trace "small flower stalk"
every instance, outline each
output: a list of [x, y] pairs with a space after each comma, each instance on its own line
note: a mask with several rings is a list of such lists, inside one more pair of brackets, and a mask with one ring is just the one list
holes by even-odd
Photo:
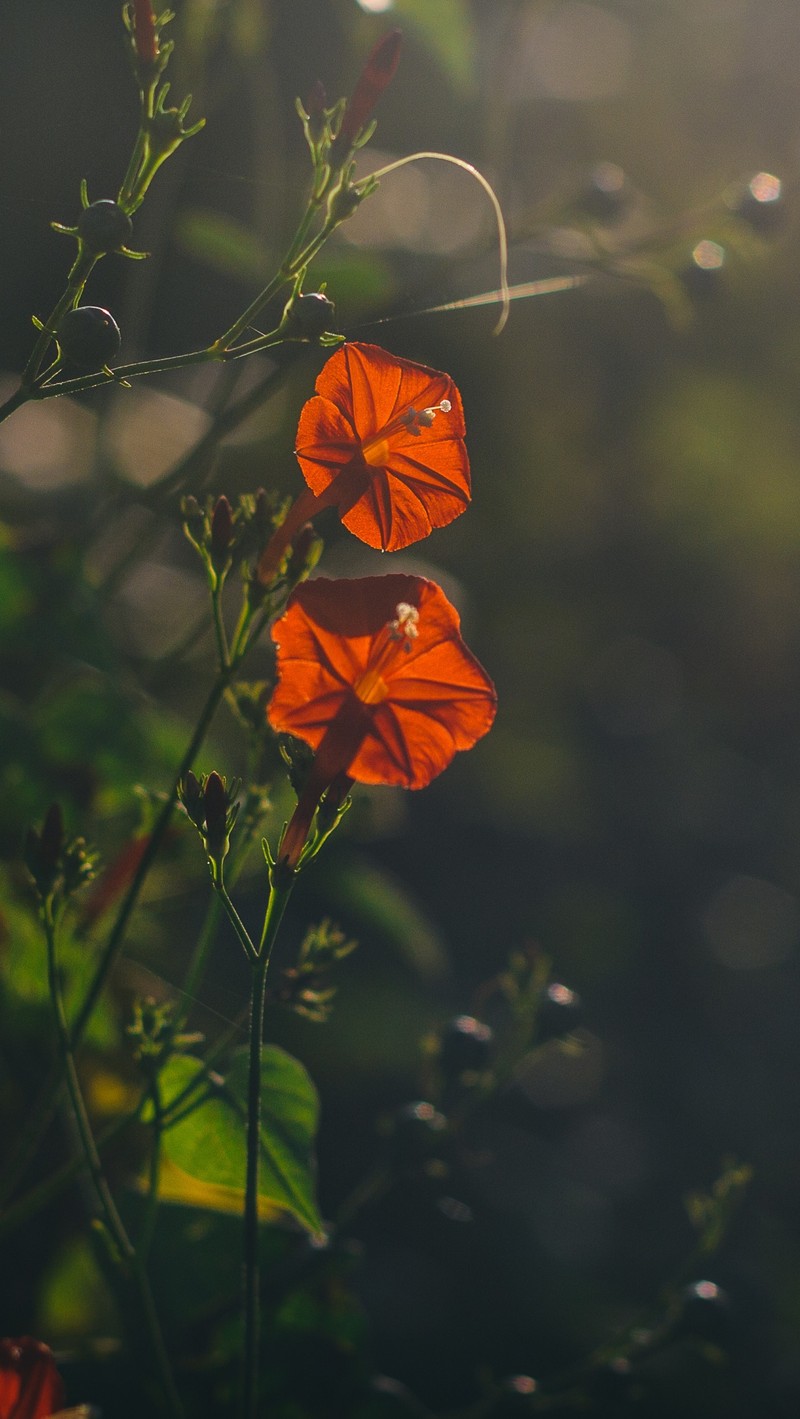
[[224, 778], [215, 771], [198, 779], [191, 770], [185, 777], [179, 789], [179, 799], [186, 813], [197, 829], [204, 844], [212, 880], [216, 885], [222, 882], [223, 864], [230, 847], [230, 838], [239, 810], [238, 795], [242, 786], [239, 780], [233, 780], [229, 787]]

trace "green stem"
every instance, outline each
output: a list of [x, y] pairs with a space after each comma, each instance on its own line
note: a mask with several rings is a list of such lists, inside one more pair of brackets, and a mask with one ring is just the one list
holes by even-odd
[[239, 940], [249, 960], [255, 964], [258, 959], [258, 954], [250, 936], [236, 909], [226, 889], [220, 872], [219, 879], [214, 881], [214, 887], [220, 901], [229, 918]]
[[164, 1113], [158, 1076], [154, 1075], [149, 1095], [153, 1110], [151, 1154], [148, 1175], [148, 1190], [144, 1216], [137, 1244], [137, 1254], [144, 1266], [152, 1244], [158, 1214]]
[[[53, 338], [52, 332], [56, 329], [63, 315], [78, 303], [89, 276], [99, 257], [86, 251], [81, 243], [81, 248], [69, 273], [65, 290], [53, 309], [38, 336], [31, 354], [22, 374], [21, 389], [27, 392], [27, 397], [36, 397], [31, 391], [31, 387], [38, 373], [45, 354]], [[7, 417], [3, 412], [0, 408], [0, 416]]]
[[244, 1225], [244, 1372], [241, 1413], [242, 1419], [257, 1419], [260, 1334], [260, 1281], [258, 1215], [261, 1142], [261, 1092], [263, 1024], [267, 975], [272, 950], [294, 883], [279, 887], [272, 881], [258, 953], [253, 965], [250, 1017], [247, 1134], [247, 1156]]
[[53, 907], [51, 900], [46, 903], [42, 913], [46, 936], [49, 986], [53, 1006], [60, 1055], [74, 1119], [89, 1174], [93, 1184], [99, 1207], [125, 1270], [131, 1275], [137, 1291], [145, 1325], [169, 1411], [174, 1419], [182, 1419], [183, 1409], [171, 1371], [149, 1283], [143, 1263], [128, 1235], [108, 1186], [89, 1120], [77, 1072], [64, 1005], [57, 961]]

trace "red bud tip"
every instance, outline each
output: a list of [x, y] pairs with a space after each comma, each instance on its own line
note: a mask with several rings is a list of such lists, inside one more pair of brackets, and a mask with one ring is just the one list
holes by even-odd
[[223, 494], [218, 499], [214, 507], [211, 522], [211, 544], [212, 552], [218, 556], [224, 556], [230, 545], [233, 533], [233, 526], [232, 509], [227, 497]]
[[154, 64], [158, 56], [158, 47], [155, 17], [151, 0], [132, 0], [133, 20], [133, 35], [134, 47], [138, 58], [145, 63]]
[[399, 62], [403, 33], [396, 28], [382, 37], [372, 49], [346, 108], [336, 142], [340, 155], [350, 149], [368, 122], [379, 98], [394, 76]]

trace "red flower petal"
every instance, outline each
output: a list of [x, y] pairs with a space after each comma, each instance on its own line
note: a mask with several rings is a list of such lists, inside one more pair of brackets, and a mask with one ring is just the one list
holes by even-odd
[[[445, 526], [464, 510], [470, 499], [469, 463], [464, 442], [465, 428], [460, 394], [449, 375], [392, 356], [373, 345], [348, 343], [329, 358], [316, 383], [317, 394], [302, 408], [295, 450], [307, 484], [319, 496], [338, 478], [341, 482], [341, 495], [337, 503], [343, 524], [368, 546], [395, 551], [427, 536], [432, 529]], [[429, 426], [413, 417], [437, 409]]]
[[48, 1347], [32, 1337], [25, 1336], [15, 1339], [0, 1339], [0, 1419], [48, 1419], [64, 1406], [64, 1386]]
[[[491, 681], [460, 638], [458, 614], [436, 584], [419, 577], [396, 575], [350, 581], [314, 580], [297, 588], [284, 615], [275, 624], [272, 635], [278, 647], [279, 682], [268, 708], [269, 721], [277, 731], [292, 733], [317, 750], [336, 719], [339, 742], [348, 743], [348, 760], [326, 766], [361, 782], [423, 787], [449, 764], [457, 750], [470, 748], [490, 727], [495, 715], [496, 697]], [[419, 611], [418, 632], [409, 649], [399, 643], [386, 654], [387, 628], [404, 602]], [[372, 704], [360, 699], [356, 687], [379, 668], [384, 695]]]

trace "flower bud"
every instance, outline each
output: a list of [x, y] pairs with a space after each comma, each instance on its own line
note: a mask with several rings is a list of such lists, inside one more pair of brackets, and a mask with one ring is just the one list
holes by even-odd
[[228, 851], [228, 821], [229, 799], [223, 780], [217, 772], [211, 772], [205, 782], [204, 795], [206, 839], [209, 856], [216, 860], [222, 860]]
[[61, 865], [61, 857], [64, 841], [63, 817], [59, 803], [53, 803], [48, 810], [41, 831], [30, 828], [26, 835], [23, 852], [24, 861], [33, 879], [41, 899], [47, 899], [53, 892]]
[[320, 80], [317, 79], [304, 105], [308, 137], [312, 144], [318, 145], [325, 136], [327, 119], [326, 118], [326, 108], [327, 98], [325, 89]]
[[351, 96], [347, 103], [339, 130], [331, 147], [330, 160], [333, 167], [342, 167], [358, 143], [382, 93], [391, 81], [398, 66], [403, 35], [399, 29], [393, 29], [381, 38], [372, 49]]
[[211, 557], [215, 570], [220, 571], [229, 559], [229, 553], [233, 536], [233, 521], [231, 505], [224, 493], [218, 498], [213, 510], [211, 520], [210, 549]]

